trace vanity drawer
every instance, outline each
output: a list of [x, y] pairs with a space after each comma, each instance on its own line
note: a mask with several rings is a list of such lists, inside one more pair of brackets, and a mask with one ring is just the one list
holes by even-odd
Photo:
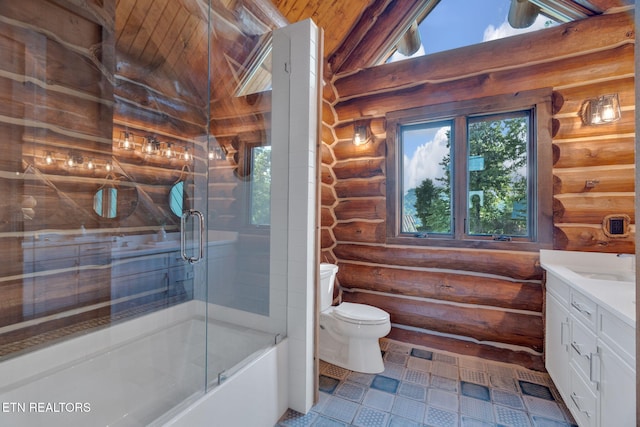
[[567, 284], [552, 273], [547, 272], [546, 283], [546, 290], [552, 294], [561, 301], [568, 304], [570, 300], [570, 288]]
[[591, 331], [595, 332], [596, 330], [597, 306], [595, 302], [585, 296], [576, 290], [572, 290], [571, 294], [570, 309], [572, 314], [573, 314], [587, 325]]
[[592, 355], [596, 355], [593, 364], [598, 364], [597, 351], [597, 336], [586, 326], [582, 322], [578, 321], [572, 316], [571, 323], [571, 333], [570, 356], [570, 360], [585, 379], [585, 381], [593, 391], [597, 391], [597, 384], [598, 378], [596, 378], [598, 370], [598, 366], [592, 366]]
[[598, 307], [598, 314], [600, 319], [599, 326], [599, 335], [603, 342], [610, 346], [621, 358], [631, 366], [635, 366], [635, 329], [605, 309]]
[[578, 425], [582, 427], [597, 427], [597, 395], [593, 392], [580, 375], [571, 364], [569, 369], [570, 383], [570, 388], [569, 401], [566, 402]]

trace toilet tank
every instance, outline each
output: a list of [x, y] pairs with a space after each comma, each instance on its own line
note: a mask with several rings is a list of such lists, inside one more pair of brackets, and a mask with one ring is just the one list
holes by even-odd
[[338, 268], [336, 265], [327, 263], [320, 263], [320, 310], [323, 311], [332, 305], [333, 299], [333, 295], [334, 283]]

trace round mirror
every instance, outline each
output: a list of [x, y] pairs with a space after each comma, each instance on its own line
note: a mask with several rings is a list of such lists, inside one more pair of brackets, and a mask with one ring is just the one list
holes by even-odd
[[94, 199], [93, 208], [97, 215], [105, 219], [124, 219], [130, 216], [136, 209], [138, 202], [138, 192], [135, 183], [131, 182], [127, 177], [121, 176], [117, 177], [112, 177], [108, 178], [106, 183], [98, 189], [94, 195]]
[[173, 185], [170, 191], [169, 198], [169, 203], [171, 211], [177, 216], [181, 217], [184, 210], [188, 208], [188, 204], [187, 195], [185, 191], [185, 186], [184, 181], [180, 181]]

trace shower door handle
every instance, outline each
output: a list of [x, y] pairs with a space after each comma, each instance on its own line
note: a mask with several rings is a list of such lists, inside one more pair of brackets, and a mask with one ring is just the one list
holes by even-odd
[[[194, 264], [202, 260], [204, 253], [204, 215], [198, 210], [191, 209], [183, 211], [181, 219], [181, 253], [182, 259], [192, 264]], [[199, 233], [197, 233], [199, 238], [199, 250], [197, 256], [189, 256], [186, 252], [186, 220], [192, 216], [196, 216], [199, 229]]]

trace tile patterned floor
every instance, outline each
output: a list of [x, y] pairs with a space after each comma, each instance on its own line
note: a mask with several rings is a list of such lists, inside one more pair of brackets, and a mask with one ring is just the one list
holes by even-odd
[[575, 427], [575, 423], [547, 374], [528, 370], [515, 365], [506, 364], [419, 347], [384, 338], [381, 342], [385, 367], [384, 373], [373, 375], [354, 372], [320, 361], [320, 401], [305, 415], [289, 409], [279, 422], [276, 427], [332, 426], [384, 427]]

